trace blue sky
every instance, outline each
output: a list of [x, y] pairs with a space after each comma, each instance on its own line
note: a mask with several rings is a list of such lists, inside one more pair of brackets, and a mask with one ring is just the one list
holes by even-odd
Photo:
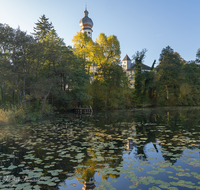
[[200, 10], [200, 0], [122, 0], [85, 0], [0, 0], [0, 23], [5, 23], [14, 28], [20, 26], [21, 30], [31, 33], [35, 24], [41, 15], [45, 14], [47, 18], [51, 21], [59, 36], [59, 37], [63, 38], [66, 45], [73, 45], [72, 39], [75, 34], [80, 31], [79, 21], [84, 16], [83, 13], [86, 3], [89, 11], [89, 16], [93, 21], [93, 41], [97, 38], [100, 33], [105, 33], [107, 36], [112, 35], [116, 35], [120, 43], [122, 60], [127, 53], [130, 58], [134, 55], [136, 51], [140, 51], [145, 48], [147, 49], [146, 57], [144, 63], [147, 65], [151, 66], [155, 58], [158, 61], [162, 49], [169, 45], [187, 61], [191, 60], [195, 60], [197, 51], [200, 46]]

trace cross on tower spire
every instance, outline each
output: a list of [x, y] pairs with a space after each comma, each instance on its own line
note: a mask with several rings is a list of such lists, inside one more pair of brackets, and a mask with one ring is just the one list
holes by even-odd
[[81, 27], [81, 32], [83, 32], [88, 33], [86, 34], [92, 38], [92, 34], [93, 30], [92, 31], [93, 24], [92, 19], [88, 17], [89, 12], [87, 10], [87, 3], [85, 6], [84, 16], [80, 21], [79, 23]]

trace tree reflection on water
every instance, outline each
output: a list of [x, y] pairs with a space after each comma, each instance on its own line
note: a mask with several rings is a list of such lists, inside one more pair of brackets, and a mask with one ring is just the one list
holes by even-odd
[[[27, 188], [35, 186], [39, 188], [46, 189], [74, 188], [76, 186], [79, 190], [82, 183], [82, 189], [121, 188], [123, 183], [123, 189], [136, 188], [153, 188], [154, 184], [158, 183], [161, 188], [178, 186], [188, 188], [191, 184], [193, 188], [197, 188], [197, 183], [200, 178], [199, 169], [200, 165], [199, 146], [200, 142], [199, 138], [200, 130], [200, 115], [199, 108], [175, 109], [166, 108], [162, 109], [139, 109], [131, 111], [98, 112], [91, 116], [82, 115], [73, 119], [62, 117], [53, 122], [34, 126], [17, 126], [14, 131], [14, 126], [1, 127], [0, 129], [4, 134], [1, 138], [0, 148], [1, 154], [1, 160], [0, 165], [2, 177], [6, 175], [19, 177], [26, 176], [32, 179], [39, 179], [40, 181], [27, 184], [21, 183], [14, 184], [15, 187], [21, 188], [21, 185], [27, 185]], [[2, 184], [2, 188], [9, 186], [9, 182]], [[185, 177], [192, 182], [184, 182]], [[177, 183], [178, 179], [183, 183]]]

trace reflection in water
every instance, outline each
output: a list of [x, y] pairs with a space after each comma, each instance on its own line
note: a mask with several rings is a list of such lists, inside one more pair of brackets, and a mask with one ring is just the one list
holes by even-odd
[[90, 189], [94, 189], [96, 187], [94, 183], [94, 178], [92, 178], [88, 181], [90, 182], [84, 182], [84, 186], [83, 186], [82, 190]]
[[132, 150], [134, 146], [136, 146], [134, 141], [133, 140], [134, 137], [136, 137], [136, 128], [134, 124], [130, 129], [129, 139], [125, 140], [128, 142], [125, 144], [125, 149], [130, 150], [131, 148]]
[[[0, 131], [2, 132], [0, 146], [0, 171], [2, 184], [0, 184], [0, 189], [10, 187], [21, 189], [25, 188], [30, 189], [34, 186], [41, 189], [80, 189], [80, 184], [82, 189], [127, 189], [131, 188], [146, 189], [156, 187], [168, 189], [183, 188], [197, 188], [199, 186], [200, 174], [200, 142], [199, 138], [200, 132], [200, 113], [198, 108], [176, 109], [166, 109], [144, 109], [132, 111], [99, 112], [94, 114], [92, 117], [85, 115], [73, 117], [73, 121], [65, 117], [60, 118], [52, 123], [45, 123], [40, 125], [30, 126], [15, 126], [0, 127]], [[40, 181], [27, 183], [17, 182], [12, 184], [7, 181], [3, 180], [4, 176], [21, 178], [26, 175], [29, 180], [38, 179]]]
[[136, 145], [132, 139], [128, 139], [126, 140], [127, 142], [125, 145], [125, 149], [130, 150], [132, 150]]

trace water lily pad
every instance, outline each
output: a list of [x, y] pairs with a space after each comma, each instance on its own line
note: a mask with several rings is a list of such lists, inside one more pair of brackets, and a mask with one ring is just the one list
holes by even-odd
[[114, 181], [114, 183], [119, 181], [117, 180], [112, 180], [113, 183]]
[[138, 187], [134, 185], [130, 185], [129, 188], [132, 189], [134, 189]]
[[72, 183], [72, 184], [69, 185], [75, 187], [78, 185], [76, 183]]
[[48, 182], [48, 186], [56, 186], [56, 183], [50, 182], [49, 184]]

